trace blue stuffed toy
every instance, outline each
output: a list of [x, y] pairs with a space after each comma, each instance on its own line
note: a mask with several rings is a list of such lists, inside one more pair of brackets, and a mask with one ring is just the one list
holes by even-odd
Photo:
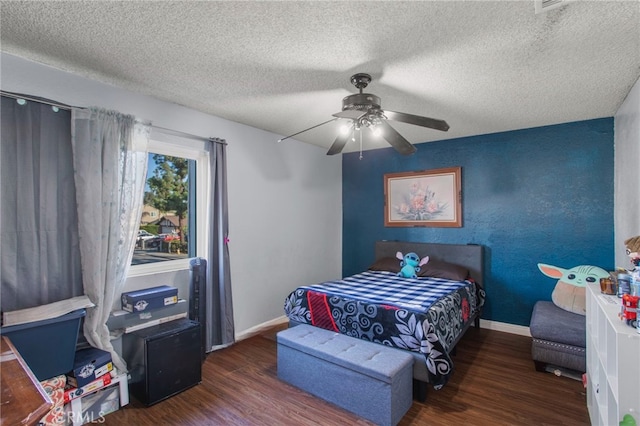
[[417, 278], [417, 274], [420, 270], [420, 266], [426, 265], [430, 258], [427, 256], [421, 259], [417, 254], [412, 252], [405, 255], [402, 254], [399, 250], [396, 255], [396, 256], [400, 261], [401, 270], [397, 275], [406, 278]]

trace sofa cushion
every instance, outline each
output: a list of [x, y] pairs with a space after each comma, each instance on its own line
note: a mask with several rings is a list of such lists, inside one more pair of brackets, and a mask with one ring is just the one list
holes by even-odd
[[530, 324], [530, 332], [532, 337], [543, 340], [581, 347], [586, 347], [586, 325], [585, 316], [569, 312], [556, 306], [555, 304], [549, 301], [538, 301], [534, 306]]

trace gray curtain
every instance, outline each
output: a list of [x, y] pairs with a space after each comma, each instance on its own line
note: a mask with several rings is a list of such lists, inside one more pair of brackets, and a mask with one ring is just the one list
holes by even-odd
[[146, 176], [149, 127], [136, 122], [135, 117], [92, 108], [80, 110], [74, 108], [72, 116], [72, 143], [78, 210], [78, 226], [84, 288], [85, 293], [96, 306], [87, 310], [83, 331], [88, 342], [93, 346], [110, 352], [115, 366], [121, 371], [126, 371], [126, 364], [114, 350], [106, 323], [115, 302], [119, 300], [133, 254], [137, 229], [142, 208], [142, 201]]
[[227, 172], [226, 159], [226, 141], [219, 139], [210, 139], [210, 174], [211, 178], [210, 187], [210, 194], [211, 206], [209, 220], [210, 228], [212, 232], [209, 244], [209, 255], [207, 273], [207, 323], [206, 352], [231, 345], [235, 340], [228, 242], [229, 242], [228, 233]]
[[13, 98], [2, 96], [1, 115], [0, 184], [1, 199], [0, 212], [0, 273], [2, 310], [6, 312], [42, 305], [84, 294], [79, 251], [76, 200], [71, 149], [71, 111], [61, 109], [55, 110], [51, 105], [29, 100], [22, 106]]

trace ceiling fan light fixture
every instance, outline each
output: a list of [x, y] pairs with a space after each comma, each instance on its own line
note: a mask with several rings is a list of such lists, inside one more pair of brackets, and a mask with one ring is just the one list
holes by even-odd
[[353, 123], [346, 123], [339, 127], [340, 134], [345, 135], [346, 135], [350, 132], [353, 125]]

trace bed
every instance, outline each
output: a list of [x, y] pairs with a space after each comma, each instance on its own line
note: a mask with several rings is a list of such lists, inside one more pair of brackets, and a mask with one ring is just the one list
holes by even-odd
[[[375, 259], [366, 271], [339, 280], [316, 284], [300, 286], [287, 296], [284, 309], [291, 326], [307, 324], [411, 352], [415, 359], [413, 375], [418, 399], [425, 400], [428, 382], [437, 390], [445, 386], [454, 370], [451, 354], [459, 340], [473, 323], [478, 327], [481, 309], [484, 302], [483, 275], [483, 247], [479, 245], [440, 244], [391, 241], [377, 241], [375, 247]], [[429, 262], [423, 266], [415, 279], [399, 277], [400, 261], [395, 257], [398, 251], [404, 254], [414, 252], [420, 257], [429, 256]]]

